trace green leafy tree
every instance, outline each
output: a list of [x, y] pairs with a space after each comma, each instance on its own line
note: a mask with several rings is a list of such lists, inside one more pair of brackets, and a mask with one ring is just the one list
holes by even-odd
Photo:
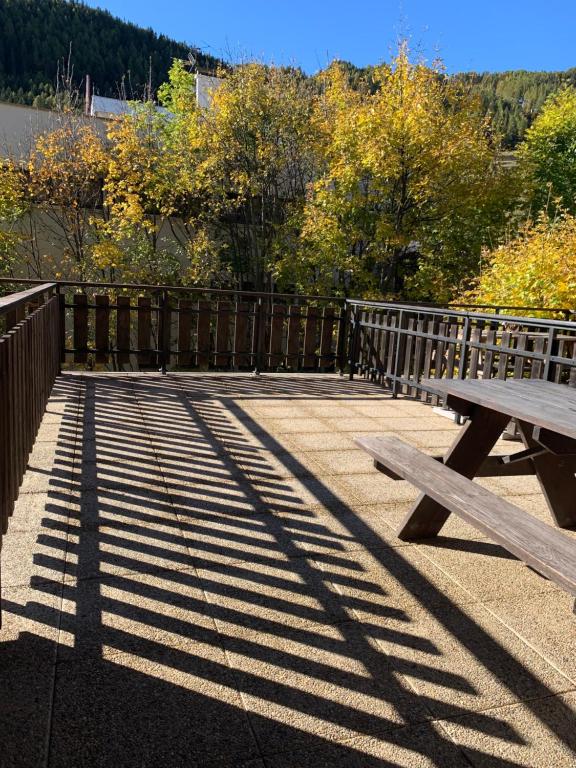
[[533, 183], [533, 202], [537, 210], [545, 208], [551, 203], [559, 203], [562, 208], [576, 214], [576, 88], [566, 87], [549, 98], [541, 112], [527, 132], [525, 140], [518, 153], [527, 173]]

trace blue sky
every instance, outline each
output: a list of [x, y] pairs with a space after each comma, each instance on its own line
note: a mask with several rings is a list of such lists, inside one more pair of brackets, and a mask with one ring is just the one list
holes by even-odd
[[324, 66], [333, 58], [343, 58], [359, 66], [387, 60], [399, 37], [410, 37], [412, 47], [431, 59], [440, 54], [449, 71], [500, 71], [508, 69], [560, 70], [576, 66], [576, 0], [459, 0], [346, 0], [236, 0], [159, 0], [89, 0], [88, 5], [106, 8], [117, 16], [196, 46], [216, 56], [232, 60], [255, 57], [269, 62], [297, 64], [310, 73]]

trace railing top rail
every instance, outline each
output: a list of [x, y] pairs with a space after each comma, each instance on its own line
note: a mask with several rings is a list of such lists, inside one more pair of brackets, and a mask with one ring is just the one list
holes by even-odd
[[[543, 326], [568, 329], [572, 331], [576, 330], [576, 322], [572, 321], [511, 315], [496, 313], [471, 312], [463, 310], [454, 309], [450, 307], [424, 306], [420, 305], [385, 302], [378, 302], [366, 300], [351, 299], [346, 302], [350, 306], [400, 310], [410, 313], [423, 313], [440, 316], [448, 316], [482, 320], [488, 322], [493, 322], [535, 326]], [[546, 309], [525, 307], [520, 309], [534, 312], [543, 311], [560, 312], [573, 310], [564, 310], [557, 308]]]
[[0, 298], [0, 316], [16, 309], [22, 304], [30, 301], [49, 290], [56, 289], [56, 283], [52, 282], [48, 283], [45, 282], [32, 288], [5, 296]]
[[[343, 304], [346, 300], [342, 297], [280, 293], [234, 289], [223, 289], [204, 287], [195, 287], [164, 285], [124, 283], [77, 281], [55, 281], [54, 285], [61, 287], [94, 288], [143, 291], [166, 291], [182, 293], [187, 293], [225, 295], [239, 295], [243, 297], [281, 299], [297, 299], [313, 301], [323, 301]], [[43, 281], [29, 278], [22, 279], [16, 278], [0, 278], [0, 284], [37, 284]]]

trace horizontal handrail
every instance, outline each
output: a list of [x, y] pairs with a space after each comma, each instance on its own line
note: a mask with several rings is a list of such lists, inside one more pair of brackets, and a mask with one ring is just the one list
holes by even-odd
[[[166, 291], [181, 293], [225, 295], [238, 295], [244, 297], [274, 299], [282, 299], [332, 302], [341, 305], [347, 300], [341, 297], [318, 295], [309, 295], [289, 293], [282, 293], [236, 289], [226, 289], [206, 287], [182, 286], [151, 284], [78, 281], [58, 280], [54, 284], [61, 288], [66, 287], [85, 289], [93, 288], [100, 289], [107, 289], [145, 291], [151, 292]], [[38, 279], [0, 278], [0, 284], [36, 284], [42, 282]]]
[[[509, 315], [498, 313], [469, 312], [462, 309], [454, 309], [450, 306], [440, 307], [425, 306], [414, 304], [406, 304], [394, 302], [380, 302], [357, 299], [348, 299], [346, 303], [351, 307], [358, 307], [366, 309], [377, 309], [401, 311], [405, 313], [433, 315], [443, 317], [447, 316], [480, 320], [488, 322], [506, 323], [536, 326], [543, 326], [543, 325], [572, 330], [576, 327], [576, 321], [558, 320], [546, 318], [537, 318], [526, 316]], [[565, 310], [558, 308], [551, 309], [526, 307], [524, 308], [515, 308], [535, 312], [542, 311], [572, 313], [572, 310]]]
[[23, 305], [31, 301], [50, 290], [56, 289], [56, 283], [47, 283], [45, 282], [34, 288], [7, 295], [9, 296], [0, 297], [0, 315], [16, 310]]
[[[442, 311], [452, 309], [456, 312], [460, 311], [493, 309], [499, 318], [513, 316], [500, 314], [502, 310], [512, 311], [562, 313], [566, 316], [576, 315], [576, 308], [558, 307], [539, 307], [519, 305], [505, 305], [453, 302], [443, 305], [433, 302], [413, 302], [395, 301], [391, 302], [333, 296], [246, 290], [234, 288], [229, 289], [191, 286], [179, 286], [163, 284], [102, 282], [96, 281], [57, 280], [50, 284], [65, 287], [129, 290], [154, 292], [163, 290], [180, 293], [227, 295], [240, 295], [244, 297], [314, 301], [334, 302], [340, 305], [365, 306], [416, 308], [420, 309]], [[0, 284], [22, 284], [39, 285], [45, 283], [41, 279], [31, 278], [11, 278], [1, 277]]]

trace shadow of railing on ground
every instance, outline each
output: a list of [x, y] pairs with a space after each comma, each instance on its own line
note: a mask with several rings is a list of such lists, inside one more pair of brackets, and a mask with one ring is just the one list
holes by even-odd
[[[59, 631], [48, 765], [255, 765], [262, 755], [272, 763], [282, 755], [283, 765], [317, 764], [324, 760], [343, 765], [358, 765], [371, 749], [377, 766], [398, 766], [396, 755], [422, 755], [438, 767], [468, 763], [443, 729], [431, 726], [444, 702], [415, 688], [408, 678], [425, 681], [474, 697], [481, 693], [459, 669], [447, 670], [433, 665], [442, 652], [433, 638], [414, 630], [412, 618], [350, 554], [359, 540], [384, 571], [411, 593], [411, 597], [515, 696], [518, 680], [536, 701], [555, 693], [406, 560], [401, 549], [387, 546], [369, 524], [260, 425], [241, 405], [246, 398], [364, 398], [371, 385], [337, 380], [308, 382], [304, 379], [173, 376], [167, 377], [63, 377], [58, 386], [72, 398], [60, 430], [58, 475], [53, 476], [35, 566], [54, 576], [35, 575], [32, 584], [38, 596], [23, 607], [7, 599], [3, 607]], [[523, 740], [496, 712], [477, 712], [473, 728], [513, 744]], [[575, 736], [568, 723], [525, 701], [551, 734], [570, 747]], [[420, 651], [430, 661], [406, 662], [399, 651], [406, 646]], [[444, 715], [453, 719], [468, 716], [473, 710], [452, 703]], [[26, 633], [12, 643], [33, 651], [35, 636]], [[335, 526], [309, 503], [323, 504]], [[472, 761], [487, 757], [482, 751], [467, 750]], [[44, 601], [60, 589], [60, 605]], [[82, 391], [79, 406], [74, 402], [76, 387]], [[518, 764], [499, 757], [502, 767]]]

